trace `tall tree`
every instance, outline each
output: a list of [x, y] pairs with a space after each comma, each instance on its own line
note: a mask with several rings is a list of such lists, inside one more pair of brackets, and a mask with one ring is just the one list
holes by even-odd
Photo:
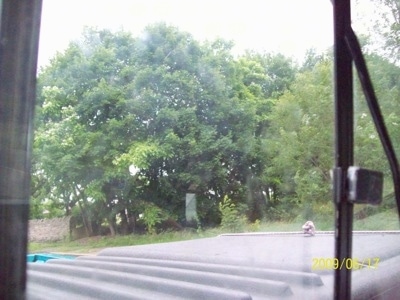
[[[84, 33], [82, 43], [71, 43], [67, 50], [53, 59], [49, 67], [43, 70], [39, 76], [39, 106], [37, 110], [37, 130], [35, 142], [36, 164], [37, 172], [48, 179], [52, 194], [37, 196], [45, 199], [50, 197], [61, 198], [68, 212], [77, 202], [82, 209], [82, 216], [100, 224], [103, 217], [108, 219], [111, 231], [115, 232], [113, 208], [118, 196], [106, 192], [106, 187], [119, 184], [117, 179], [122, 176], [114, 170], [112, 162], [116, 152], [123, 150], [127, 133], [124, 127], [129, 121], [124, 118], [125, 113], [123, 88], [130, 66], [125, 63], [132, 59], [133, 41], [130, 35], [123, 32], [113, 34], [108, 31], [97, 31], [88, 28]], [[102, 214], [89, 213], [94, 205], [102, 207]], [[90, 220], [84, 220], [89, 232], [92, 233]]]
[[[374, 88], [384, 119], [388, 131], [397, 154], [400, 155], [400, 139], [399, 141], [400, 111], [398, 101], [400, 98], [400, 68], [388, 59], [376, 54], [370, 54], [365, 56]], [[386, 157], [377, 132], [369, 111], [365, 97], [357, 81], [355, 93], [355, 114], [355, 160], [357, 164], [364, 167], [381, 171], [385, 174], [385, 179], [386, 193], [393, 189], [390, 170]]]
[[[135, 205], [143, 200], [152, 202], [173, 215], [183, 219], [184, 211], [184, 195], [189, 189], [198, 193], [200, 218], [214, 222], [218, 221], [218, 202], [226, 193], [241, 202], [246, 177], [243, 173], [251, 163], [251, 141], [255, 128], [254, 110], [246, 97], [240, 99], [234, 96], [235, 63], [230, 51], [233, 44], [220, 40], [202, 46], [189, 34], [164, 24], [157, 24], [147, 28], [141, 37], [135, 40], [124, 31], [114, 34], [109, 31], [86, 29], [81, 42], [71, 44], [65, 52], [56, 56], [49, 67], [43, 70], [39, 77], [40, 91], [38, 132], [36, 142], [38, 175], [42, 171], [57, 189], [56, 197], [66, 196], [62, 201], [70, 206], [78, 204], [82, 209], [82, 215], [89, 216], [99, 224], [106, 218], [112, 233], [116, 232], [117, 215], [123, 221], [129, 219], [128, 213], [136, 211]], [[139, 170], [137, 176], [131, 177], [127, 169], [134, 164]]]
[[[365, 16], [361, 16], [359, 21], [363, 22], [367, 18], [368, 22], [362, 27], [367, 27], [368, 29], [370, 40], [367, 47], [384, 56], [392, 62], [398, 63], [400, 60], [400, 0], [371, 0], [369, 4], [374, 8], [372, 15]], [[359, 1], [360, 5], [364, 4], [363, 1]]]
[[383, 15], [384, 23], [385, 27], [382, 31], [384, 38], [385, 38], [386, 46], [391, 53], [394, 60], [398, 62], [400, 59], [400, 0], [376, 0], [385, 6], [387, 10]]
[[224, 194], [230, 194], [237, 198], [243, 195], [239, 182], [243, 182], [243, 176], [239, 170], [245, 162], [246, 153], [239, 147], [238, 143], [245, 143], [241, 137], [251, 137], [252, 111], [247, 109], [245, 104], [232, 97], [232, 81], [235, 74], [232, 54], [230, 54], [231, 44], [220, 40], [201, 46], [189, 34], [180, 32], [175, 28], [163, 24], [147, 27], [143, 40], [139, 41], [138, 53], [140, 69], [135, 75], [131, 85], [133, 97], [130, 103], [134, 114], [142, 119], [143, 139], [132, 142], [128, 152], [123, 154], [116, 160], [122, 165], [133, 164], [140, 168], [143, 182], [143, 197], [172, 212], [183, 218], [184, 208], [183, 201], [186, 191], [195, 191], [198, 196], [200, 218], [207, 222], [217, 222], [218, 202]]
[[[269, 138], [269, 158], [272, 162], [270, 167], [266, 171], [264, 175], [271, 183], [271, 187], [277, 188], [269, 191], [277, 196], [271, 199], [269, 206], [272, 214], [276, 213], [276, 217], [286, 217], [291, 214], [295, 214], [301, 211], [304, 217], [308, 218], [318, 214], [325, 214], [330, 211], [330, 178], [329, 171], [333, 164], [333, 111], [331, 77], [331, 61], [322, 61], [311, 70], [298, 75], [290, 89], [277, 100], [270, 118], [272, 129]], [[294, 209], [297, 206], [299, 210]]]

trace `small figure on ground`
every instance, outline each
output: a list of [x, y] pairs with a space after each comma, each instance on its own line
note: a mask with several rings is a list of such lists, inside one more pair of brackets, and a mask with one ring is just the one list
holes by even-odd
[[315, 234], [315, 226], [313, 222], [312, 221], [308, 221], [302, 226], [303, 232], [304, 234], [308, 234], [312, 236], [316, 235]]

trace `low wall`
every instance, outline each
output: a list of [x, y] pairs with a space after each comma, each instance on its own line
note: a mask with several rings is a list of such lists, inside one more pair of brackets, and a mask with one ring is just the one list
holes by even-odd
[[42, 242], [59, 241], [70, 237], [70, 222], [71, 216], [67, 217], [49, 219], [29, 220], [29, 233], [28, 237], [30, 242]]

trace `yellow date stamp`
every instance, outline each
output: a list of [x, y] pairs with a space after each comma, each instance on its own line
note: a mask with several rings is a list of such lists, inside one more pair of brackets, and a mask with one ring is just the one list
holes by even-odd
[[361, 259], [355, 258], [344, 258], [339, 260], [338, 258], [321, 257], [319, 258], [312, 258], [312, 265], [311, 270], [335, 270], [339, 269], [358, 270], [363, 268], [372, 269], [377, 269], [380, 260], [378, 257]]

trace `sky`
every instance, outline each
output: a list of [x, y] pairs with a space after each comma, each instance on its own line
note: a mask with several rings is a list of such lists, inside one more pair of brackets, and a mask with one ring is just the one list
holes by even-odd
[[237, 0], [233, 1], [221, 0], [111, 0], [43, 0], [41, 32], [39, 50], [39, 66], [45, 66], [57, 52], [62, 52], [71, 41], [79, 39], [85, 26], [97, 27], [98, 29], [125, 30], [130, 32], [135, 36], [139, 36], [146, 26], [158, 22], [163, 22], [177, 27], [192, 34], [197, 41], [212, 40], [218, 37], [234, 41], [235, 45], [234, 51], [239, 54], [248, 49], [285, 54], [298, 60], [302, 59], [307, 49], [314, 48], [322, 52], [333, 44], [333, 25], [332, 6], [329, 0]]

